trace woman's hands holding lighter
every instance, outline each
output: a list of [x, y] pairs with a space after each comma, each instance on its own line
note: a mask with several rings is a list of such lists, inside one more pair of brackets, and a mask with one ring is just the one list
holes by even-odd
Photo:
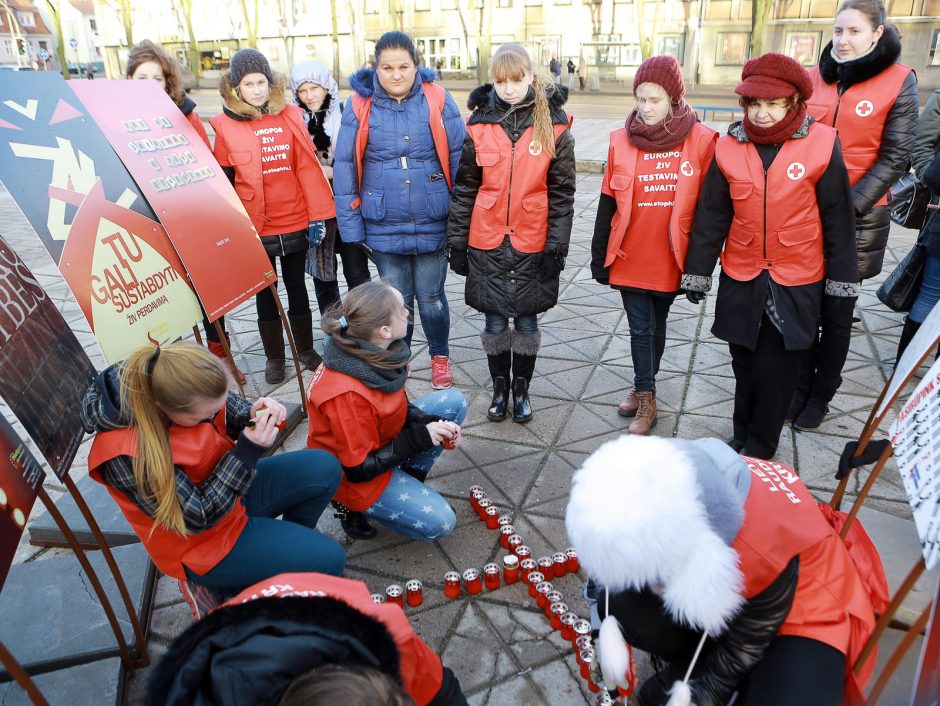
[[436, 446], [443, 444], [446, 449], [451, 450], [458, 446], [461, 436], [461, 427], [453, 421], [441, 420], [432, 422], [426, 425], [431, 437], [432, 443]]
[[251, 418], [242, 433], [252, 442], [265, 448], [270, 448], [276, 439], [280, 426], [286, 422], [287, 413], [285, 406], [270, 397], [260, 397], [251, 407]]

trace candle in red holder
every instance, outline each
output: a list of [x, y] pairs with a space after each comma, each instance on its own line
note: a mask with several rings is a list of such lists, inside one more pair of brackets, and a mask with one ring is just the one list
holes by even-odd
[[512, 525], [513, 521], [512, 514], [504, 513], [499, 516], [498, 520], [498, 524], [500, 527], [506, 525]]
[[518, 546], [524, 545], [524, 539], [519, 533], [511, 535], [507, 538], [508, 549], [514, 554]]
[[500, 544], [502, 548], [509, 550], [510, 546], [508, 541], [511, 536], [515, 536], [515, 528], [511, 525], [503, 525], [499, 527], [500, 539]]
[[580, 619], [573, 625], [575, 636], [575, 642], [577, 646], [577, 640], [583, 636], [587, 636], [590, 640], [591, 626], [590, 620]]
[[408, 581], [405, 585], [407, 604], [412, 607], [421, 605], [423, 601], [423, 585], [421, 581], [416, 579]]
[[545, 576], [550, 578], [554, 576], [554, 563], [552, 557], [540, 557], [537, 561], [540, 570]]
[[518, 582], [520, 574], [519, 561], [517, 556], [510, 554], [503, 557], [503, 577], [506, 584], [509, 585]]
[[561, 635], [564, 640], [570, 641], [574, 639], [574, 634], [573, 625], [578, 619], [577, 613], [569, 612], [562, 615], [560, 619], [561, 629]]
[[479, 491], [480, 492], [485, 492], [483, 488], [481, 486], [477, 485], [472, 485], [469, 489], [469, 491], [468, 491], [471, 495], [475, 492]]
[[595, 700], [595, 706], [614, 706], [614, 702], [609, 692], [605, 688], [605, 690], [598, 694]]
[[387, 587], [385, 592], [387, 601], [389, 603], [394, 603], [400, 606], [404, 606], [403, 594], [404, 592], [401, 586], [396, 584], [394, 584]]
[[375, 604], [382, 604], [386, 602], [385, 596], [382, 594], [376, 593], [371, 594], [372, 599]]
[[480, 577], [480, 572], [474, 567], [463, 572], [463, 579], [468, 593], [472, 595], [481, 593], [482, 589], [482, 581]]
[[488, 563], [483, 568], [483, 577], [486, 588], [491, 591], [500, 588], [500, 567], [495, 563]]
[[479, 513], [479, 502], [484, 499], [487, 499], [486, 493], [481, 490], [471, 491], [470, 499], [471, 505], [475, 511]]
[[573, 548], [569, 548], [565, 550], [566, 560], [566, 568], [569, 573], [575, 573], [579, 571], [580, 567], [577, 551]]
[[574, 644], [575, 654], [579, 655], [582, 650], [589, 648], [593, 648], [593, 640], [589, 634], [585, 635], [579, 635], [575, 637]]
[[566, 569], [567, 557], [564, 552], [561, 552], [553, 554], [552, 558], [554, 566], [554, 574], [555, 578], [560, 578], [564, 576], [567, 571]]
[[526, 545], [522, 544], [515, 548], [514, 552], [520, 561], [531, 557], [532, 553], [530, 548]]
[[550, 604], [550, 619], [553, 629], [560, 630], [562, 629], [561, 617], [568, 612], [568, 606], [563, 602], [555, 602]]
[[596, 654], [594, 648], [586, 648], [580, 652], [579, 659], [581, 676], [586, 680], [590, 680], [590, 671]]
[[532, 598], [536, 598], [537, 595], [536, 590], [537, 585], [544, 581], [544, 574], [538, 571], [534, 570], [529, 573], [527, 577], [529, 593]]
[[600, 692], [600, 688], [594, 681], [589, 678], [587, 681], [587, 686], [590, 692], [595, 693]]
[[550, 582], [542, 580], [536, 587], [536, 598], [538, 607], [544, 611], [547, 605], [547, 595], [554, 590], [554, 586]]
[[487, 528], [493, 530], [498, 529], [498, 520], [500, 512], [500, 509], [492, 505], [490, 505], [484, 509], [484, 520]]
[[478, 501], [476, 511], [481, 520], [485, 520], [485, 510], [492, 505], [491, 501], [488, 498], [484, 497]]
[[444, 592], [446, 597], [452, 599], [459, 597], [461, 589], [460, 587], [461, 577], [459, 573], [454, 571], [450, 571], [445, 574], [444, 579]]
[[551, 604], [558, 602], [562, 602], [564, 598], [563, 594], [558, 590], [553, 588], [553, 590], [546, 595], [546, 604], [543, 609], [547, 618], [551, 619], [551, 614], [550, 610]]
[[519, 559], [519, 566], [521, 574], [521, 578], [524, 583], [527, 583], [529, 574], [533, 571], [537, 571], [537, 565], [535, 561], [530, 558]]

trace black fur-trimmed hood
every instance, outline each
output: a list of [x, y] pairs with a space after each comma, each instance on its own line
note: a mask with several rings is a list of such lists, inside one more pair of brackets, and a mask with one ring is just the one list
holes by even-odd
[[[502, 118], [507, 112], [508, 106], [499, 99], [493, 84], [486, 83], [473, 90], [468, 97], [467, 106], [473, 112], [468, 123], [487, 123], [500, 122]], [[548, 99], [554, 123], [559, 124], [568, 124], [568, 119], [563, 108], [568, 98], [568, 88], [551, 82], [548, 86]], [[518, 112], [532, 112], [532, 104], [520, 108]], [[532, 88], [524, 101], [531, 102]]]
[[393, 637], [381, 622], [356, 610], [343, 601], [328, 597], [274, 597], [259, 599], [219, 609], [193, 625], [175, 639], [150, 676], [145, 702], [146, 706], [257, 706], [278, 703], [285, 689], [298, 676], [321, 665], [330, 663], [364, 665], [379, 669], [401, 684], [399, 656]]
[[872, 52], [862, 57], [839, 64], [831, 55], [832, 45], [831, 40], [824, 48], [820, 56], [819, 67], [821, 77], [828, 84], [838, 83], [843, 90], [876, 76], [897, 62], [901, 53], [901, 45], [899, 35], [893, 25], [886, 24], [883, 35]]

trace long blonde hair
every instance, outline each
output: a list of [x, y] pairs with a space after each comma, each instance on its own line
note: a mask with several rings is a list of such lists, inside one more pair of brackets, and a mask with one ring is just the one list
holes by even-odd
[[142, 494], [156, 501], [157, 507], [155, 522], [165, 528], [183, 535], [188, 535], [176, 489], [175, 471], [168, 436], [169, 420], [161, 410], [186, 412], [199, 404], [218, 399], [227, 393], [229, 384], [228, 375], [220, 360], [205, 349], [190, 343], [178, 342], [162, 347], [142, 346], [128, 356], [120, 373], [121, 391], [121, 408], [130, 414], [130, 427], [137, 431], [137, 448], [133, 460], [135, 483]]
[[518, 44], [507, 44], [501, 46], [493, 56], [491, 66], [491, 75], [494, 81], [503, 81], [507, 80], [520, 81], [526, 73], [531, 73], [533, 77], [532, 85], [534, 96], [533, 136], [550, 158], [555, 156], [555, 139], [549, 98], [558, 88], [553, 78], [549, 76], [546, 69], [541, 66], [533, 66], [529, 55], [525, 48]]

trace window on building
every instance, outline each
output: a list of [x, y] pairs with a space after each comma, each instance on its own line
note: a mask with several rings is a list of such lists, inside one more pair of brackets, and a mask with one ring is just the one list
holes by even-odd
[[726, 20], [731, 19], [731, 0], [713, 0], [705, 5], [705, 19], [710, 20]]
[[23, 27], [36, 27], [35, 15], [31, 12], [18, 12], [16, 13], [19, 24]]
[[44, 50], [48, 50], [48, 45], [47, 41], [43, 40], [39, 40], [38, 44], [40, 49]]
[[775, 4], [775, 11], [774, 15], [775, 19], [797, 19], [803, 16], [802, 11], [803, 0], [778, 0]]
[[889, 16], [894, 16], [909, 17], [915, 14], [915, 5], [920, 11], [921, 0], [890, 0], [886, 3], [886, 11]]
[[424, 66], [442, 71], [461, 69], [461, 51], [460, 38], [426, 37], [416, 38], [416, 48]]
[[684, 37], [680, 34], [664, 34], [658, 36], [657, 40], [658, 48], [658, 54], [673, 56], [681, 64], [683, 63], [684, 47]]
[[940, 16], [940, 0], [924, 0], [923, 10], [921, 14], [924, 16], [933, 17]]
[[718, 39], [716, 65], [743, 65], [748, 58], [749, 48], [749, 39], [750, 33], [746, 32], [719, 32]]
[[497, 7], [504, 8], [509, 8], [513, 6], [513, 0], [497, 0]]
[[379, 14], [381, 10], [381, 0], [366, 0], [365, 5], [365, 14]]
[[430, 0], [414, 0], [414, 10], [417, 12], [421, 12], [430, 11]]
[[934, 29], [930, 50], [929, 65], [934, 66], [940, 66], [940, 29]]
[[89, 21], [89, 27], [92, 32], [97, 32], [97, 26], [96, 19], [94, 18], [90, 18]]
[[17, 52], [13, 39], [4, 39], [4, 52], [8, 55], [15, 56]]

